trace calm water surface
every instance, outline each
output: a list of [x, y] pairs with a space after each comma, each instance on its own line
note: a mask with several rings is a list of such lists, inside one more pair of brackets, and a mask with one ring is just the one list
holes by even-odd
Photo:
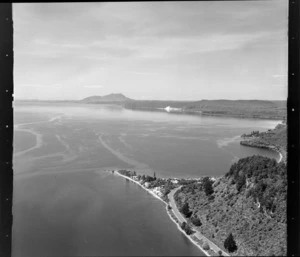
[[24, 103], [15, 105], [14, 164], [14, 191], [13, 256], [39, 256], [146, 255], [204, 255], [182, 234], [177, 229], [175, 224], [169, 219], [162, 203], [134, 184], [105, 171], [114, 168], [128, 168], [152, 175], [154, 171], [158, 177], [199, 177], [205, 175], [219, 176], [226, 173], [232, 162], [242, 157], [259, 154], [278, 159], [278, 155], [270, 151], [246, 147], [239, 145], [240, 135], [255, 130], [266, 130], [275, 127], [278, 121], [223, 118], [191, 116], [162, 113], [132, 111], [110, 106], [70, 104]]

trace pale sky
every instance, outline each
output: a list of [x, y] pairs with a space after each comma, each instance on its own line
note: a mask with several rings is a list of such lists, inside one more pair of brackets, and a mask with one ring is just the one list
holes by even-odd
[[93, 95], [104, 95], [112, 93], [121, 93], [133, 99], [172, 100], [229, 99], [254, 99], [287, 100], [287, 56], [288, 0], [268, 0], [267, 1], [181, 2], [151, 2], [61, 3], [13, 3], [14, 35], [14, 81], [15, 99], [56, 99], [77, 100]]

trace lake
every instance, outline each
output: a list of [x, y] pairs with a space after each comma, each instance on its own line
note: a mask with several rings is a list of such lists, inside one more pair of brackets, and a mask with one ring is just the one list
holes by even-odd
[[247, 147], [239, 145], [240, 135], [255, 130], [264, 131], [275, 127], [280, 121], [181, 115], [159, 112], [147, 112], [126, 110], [116, 106], [66, 103], [25, 102], [14, 104], [14, 165], [13, 228], [13, 256], [108, 256], [127, 255], [131, 256], [152, 255], [205, 256], [177, 228], [167, 215], [164, 204], [136, 185], [106, 171], [113, 169], [133, 169], [143, 174], [151, 175], [155, 172], [157, 177], [184, 177], [219, 176], [225, 174], [229, 169], [231, 164], [239, 158], [251, 155], [258, 154], [278, 159], [278, 154], [268, 150]]

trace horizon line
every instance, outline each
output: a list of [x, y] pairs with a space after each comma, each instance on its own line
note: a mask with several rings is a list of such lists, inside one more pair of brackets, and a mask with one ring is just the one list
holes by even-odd
[[[189, 100], [180, 100], [166, 99], [162, 100], [152, 99], [133, 99], [129, 98], [129, 102], [130, 100], [135, 101], [156, 101], [183, 102], [190, 102], [209, 101], [287, 101], [287, 99], [278, 99], [274, 100], [270, 99], [227, 99], [223, 98], [215, 99], [207, 99]], [[75, 100], [77, 99], [14, 99], [13, 102], [18, 101], [58, 101], [62, 102], [67, 101], [74, 101], [78, 102], [83, 100], [88, 97], [84, 97], [86, 98], [79, 99]]]

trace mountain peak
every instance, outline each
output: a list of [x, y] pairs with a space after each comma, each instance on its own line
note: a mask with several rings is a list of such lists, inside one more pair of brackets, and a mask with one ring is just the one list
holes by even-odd
[[128, 98], [121, 93], [113, 93], [111, 94], [110, 94], [102, 96], [92, 96], [82, 99], [81, 101], [89, 103], [104, 102], [123, 102], [132, 99]]

